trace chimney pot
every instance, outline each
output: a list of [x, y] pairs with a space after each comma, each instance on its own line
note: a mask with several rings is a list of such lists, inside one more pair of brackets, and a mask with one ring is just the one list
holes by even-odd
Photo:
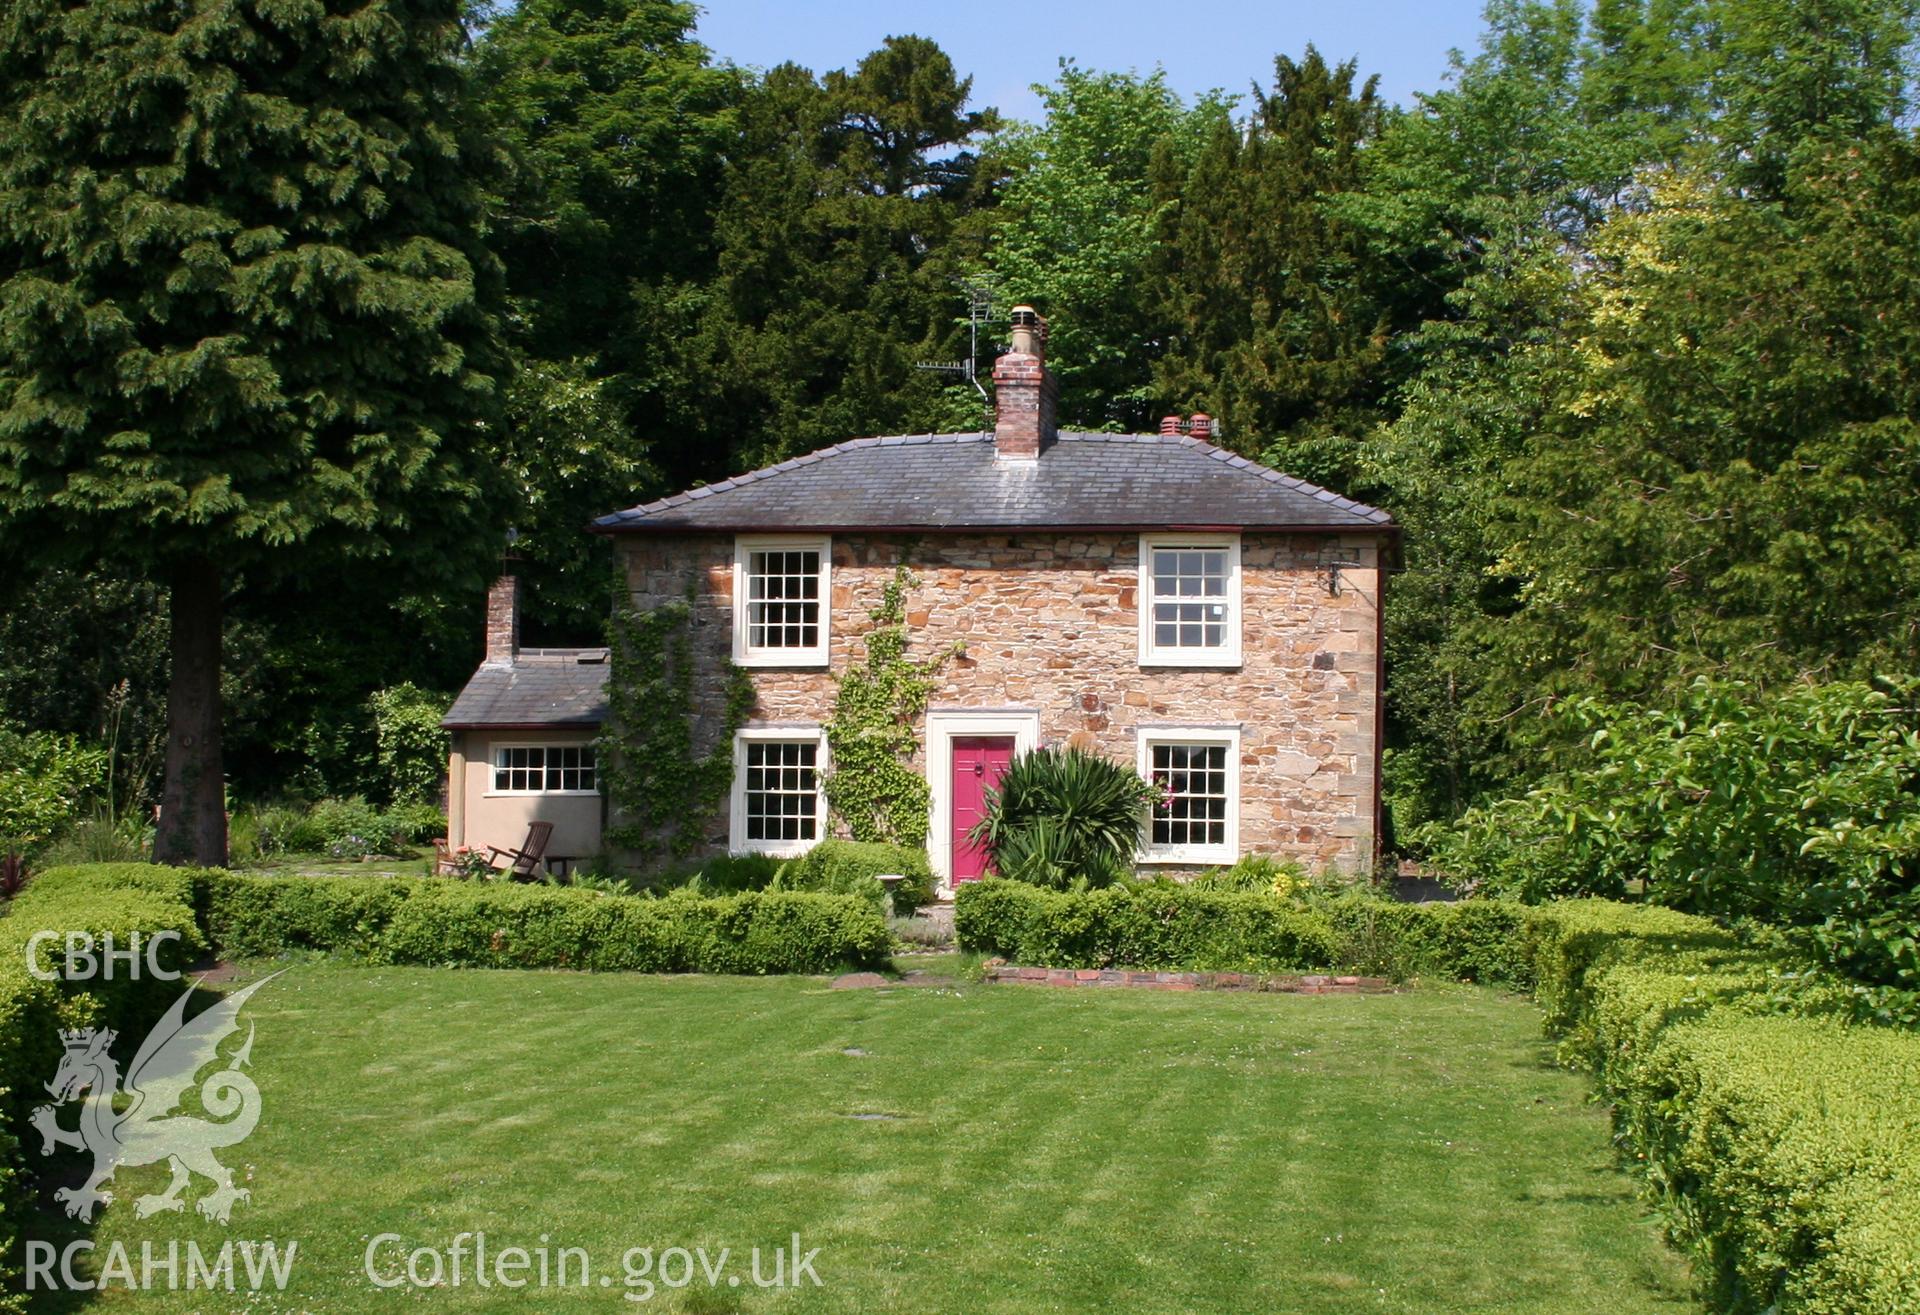
[[1045, 323], [1032, 306], [1023, 304], [1014, 307], [1010, 313], [1012, 326], [1011, 352], [1044, 358]]
[[1204, 441], [1210, 441], [1213, 431], [1211, 418], [1204, 413], [1195, 413], [1191, 418], [1188, 431], [1191, 437]]
[[1159, 433], [1164, 436], [1172, 436], [1179, 435], [1182, 430], [1182, 419], [1177, 414], [1164, 417], [1160, 423]]
[[1057, 437], [1058, 382], [1044, 365], [1045, 321], [1030, 305], [1013, 307], [1011, 351], [1000, 357], [993, 370], [996, 409], [995, 444], [997, 457], [1018, 460], [1036, 459]]
[[515, 575], [501, 575], [488, 592], [485, 632], [485, 663], [495, 665], [510, 665], [517, 655], [519, 644], [519, 581]]

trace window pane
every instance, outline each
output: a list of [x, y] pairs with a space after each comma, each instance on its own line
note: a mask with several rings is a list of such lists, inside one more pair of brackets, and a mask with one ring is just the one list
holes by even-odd
[[809, 841], [815, 839], [818, 820], [817, 742], [751, 741], [745, 745], [746, 768], [744, 786], [747, 839], [759, 841]]
[[[1155, 648], [1203, 650], [1223, 648], [1227, 642], [1227, 593], [1229, 553], [1219, 548], [1156, 548], [1151, 552], [1153, 643]], [[1202, 602], [1204, 598], [1222, 601]]]
[[493, 790], [532, 793], [566, 792], [592, 792], [596, 789], [593, 746], [570, 745], [498, 747], [494, 752]]
[[1162, 797], [1156, 806], [1150, 830], [1152, 845], [1163, 848], [1225, 845], [1228, 793], [1226, 746], [1218, 744], [1163, 744], [1150, 745], [1150, 771]]
[[820, 586], [821, 554], [816, 550], [756, 550], [748, 553], [747, 629], [750, 648], [817, 648], [820, 631]]

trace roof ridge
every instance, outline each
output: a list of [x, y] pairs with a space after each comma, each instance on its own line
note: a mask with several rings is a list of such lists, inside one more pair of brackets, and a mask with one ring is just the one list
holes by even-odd
[[[814, 466], [838, 456], [878, 448], [991, 444], [993, 435], [977, 431], [960, 433], [877, 436], [849, 439], [775, 463], [596, 518], [592, 528], [608, 531], [644, 526], [649, 520], [660, 526], [672, 525], [679, 518], [653, 519], [728, 492], [773, 480], [782, 475]], [[1058, 435], [1063, 445], [1112, 443], [1190, 451], [1193, 458], [1204, 458], [1342, 514], [1338, 521], [1324, 528], [1337, 530], [1341, 523], [1393, 527], [1392, 515], [1191, 435], [1065, 430]], [[704, 511], [697, 509], [682, 514], [700, 521], [708, 518]], [[945, 526], [954, 523], [950, 511], [946, 517], [931, 522]], [[832, 484], [836, 476], [824, 474], [814, 477]], [[1070, 473], [1077, 465], [1068, 462], [1063, 469]], [[761, 495], [779, 500], [780, 493]], [[753, 505], [756, 499], [749, 497], [744, 505]], [[798, 486], [803, 493], [811, 484]]]

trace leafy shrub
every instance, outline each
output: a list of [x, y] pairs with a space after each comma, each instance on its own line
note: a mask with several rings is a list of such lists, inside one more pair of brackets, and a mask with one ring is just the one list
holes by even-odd
[[432, 822], [425, 821], [425, 810], [414, 807], [395, 813], [384, 813], [374, 808], [361, 797], [324, 800], [314, 805], [303, 827], [295, 828], [292, 839], [318, 841], [317, 848], [337, 859], [356, 859], [397, 849], [405, 838], [400, 832], [405, 827], [430, 829], [438, 835], [445, 825], [437, 809], [432, 809]]
[[369, 700], [373, 718], [377, 767], [389, 804], [424, 804], [436, 798], [446, 780], [449, 735], [440, 723], [451, 701], [407, 683], [375, 692]]
[[229, 838], [230, 857], [235, 863], [260, 861], [289, 853], [317, 851], [326, 845], [307, 808], [282, 804], [243, 806], [235, 811], [230, 823]]
[[291, 853], [324, 853], [337, 858], [358, 858], [432, 840], [447, 833], [445, 815], [436, 803], [420, 801], [399, 803], [381, 811], [359, 796], [321, 800], [307, 809], [289, 805], [253, 806], [236, 811], [230, 826], [230, 852], [235, 863], [256, 861]]
[[151, 853], [153, 834], [152, 828], [142, 817], [129, 815], [114, 817], [101, 811], [77, 821], [44, 850], [43, 861], [48, 866], [67, 866], [98, 863], [141, 862]]
[[109, 758], [105, 751], [84, 746], [74, 737], [41, 732], [25, 733], [0, 724], [0, 840], [32, 846], [47, 840], [64, 826], [87, 795], [105, 784]]
[[956, 931], [961, 948], [996, 954], [1018, 963], [1069, 968], [1131, 967], [1144, 969], [1274, 971], [1329, 967], [1339, 950], [1334, 930], [1326, 919], [1289, 901], [1256, 894], [1199, 890], [1174, 882], [1129, 882], [1099, 890], [1049, 891], [1003, 878], [963, 885], [956, 898]]
[[422, 801], [393, 804], [381, 814], [381, 828], [389, 838], [413, 844], [425, 843], [447, 834], [447, 817], [437, 803]]
[[1015, 756], [997, 787], [987, 790], [985, 818], [973, 829], [972, 839], [987, 846], [999, 875], [1032, 885], [1061, 889], [1080, 883], [1103, 887], [1131, 872], [1142, 824], [1160, 793], [1128, 767], [1082, 749], [1071, 747], [1042, 748]]
[[1472, 811], [1454, 828], [1427, 828], [1419, 837], [1448, 876], [1531, 902], [1569, 893], [1618, 895], [1629, 881], [1644, 879], [1649, 900], [1689, 912], [1801, 926], [1826, 963], [1879, 988], [1887, 1010], [1920, 1016], [1920, 889], [1920, 684], [1837, 683], [1762, 693], [1742, 683], [1701, 679], [1667, 708], [1572, 700], [1560, 710], [1589, 749], [1582, 760], [1550, 776], [1527, 795]]
[[924, 849], [883, 843], [830, 839], [817, 843], [803, 856], [789, 864], [779, 880], [785, 888], [868, 895], [885, 890], [876, 878], [884, 874], [897, 874], [907, 878], [895, 886], [892, 893], [893, 912], [904, 915], [933, 900], [934, 878]]
[[610, 895], [630, 896], [636, 893], [630, 882], [618, 876], [590, 871], [577, 871], [565, 878], [549, 877], [547, 884], [564, 885], [575, 889]]

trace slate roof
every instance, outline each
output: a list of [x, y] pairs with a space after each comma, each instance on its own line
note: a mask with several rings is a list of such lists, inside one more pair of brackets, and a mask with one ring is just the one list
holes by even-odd
[[441, 725], [450, 729], [493, 728], [595, 728], [603, 722], [607, 714], [605, 691], [608, 669], [605, 649], [524, 650], [510, 663], [481, 664], [445, 716]]
[[1035, 461], [996, 461], [992, 436], [978, 433], [858, 439], [597, 519], [593, 528], [604, 533], [679, 531], [839, 530], [1094, 529], [1216, 528], [1310, 530], [1392, 530], [1390, 515], [1186, 435], [1065, 433]]

